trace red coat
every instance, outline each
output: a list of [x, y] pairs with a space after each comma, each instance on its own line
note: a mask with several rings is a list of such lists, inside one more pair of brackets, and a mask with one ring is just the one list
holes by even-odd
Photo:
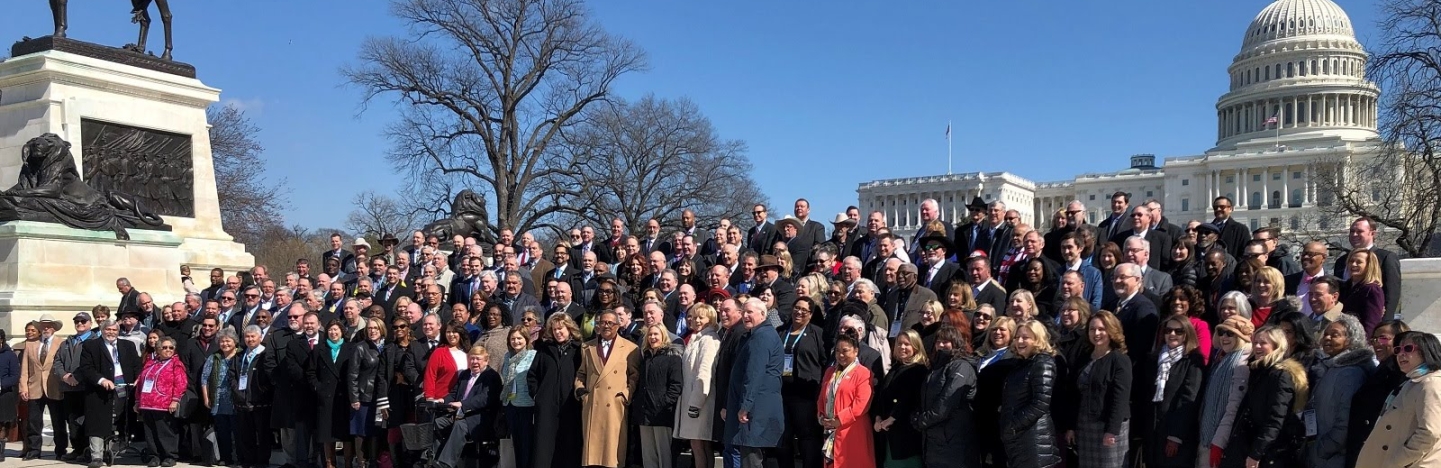
[[[875, 457], [873, 437], [873, 424], [868, 412], [873, 390], [872, 385], [872, 374], [868, 368], [857, 363], [845, 374], [836, 393], [835, 412], [840, 424], [837, 430], [834, 448], [834, 459], [829, 462], [830, 466], [849, 468], [875, 468]], [[837, 369], [832, 365], [825, 373], [818, 402], [818, 417], [825, 418], [830, 385]]]
[[449, 393], [453, 383], [458, 374], [459, 370], [451, 353], [451, 348], [442, 346], [432, 352], [424, 372], [422, 383], [424, 398], [429, 399], [444, 399]]

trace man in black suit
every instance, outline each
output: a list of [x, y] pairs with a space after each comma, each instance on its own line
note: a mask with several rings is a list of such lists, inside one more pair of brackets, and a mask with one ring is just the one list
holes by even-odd
[[1155, 199], [1148, 199], [1145, 204], [1151, 211], [1150, 215], [1152, 223], [1151, 228], [1165, 233], [1171, 237], [1172, 245], [1179, 243], [1182, 238], [1186, 236], [1185, 229], [1169, 221], [1164, 215], [1163, 208], [1160, 202]]
[[976, 197], [966, 206], [969, 217], [967, 222], [955, 228], [955, 239], [954, 243], [957, 249], [957, 256], [964, 258], [969, 256], [972, 252], [979, 250], [988, 252], [990, 241], [988, 237], [990, 231], [985, 225], [987, 206], [980, 197]]
[[483, 270], [483, 264], [479, 258], [467, 258], [458, 262], [460, 274], [456, 274], [447, 288], [448, 296], [446, 305], [463, 304], [470, 305], [470, 296], [481, 288], [480, 279], [474, 266], [478, 266]]
[[697, 221], [696, 214], [691, 210], [687, 209], [682, 212], [680, 232], [684, 235], [693, 237], [694, 246], [698, 246], [692, 250], [692, 254], [698, 252], [698, 247], [705, 244], [712, 237], [711, 233], [698, 227], [696, 223]]
[[507, 306], [511, 312], [510, 323], [516, 324], [521, 323], [524, 312], [527, 308], [533, 308], [537, 311], [544, 310], [537, 299], [533, 296], [523, 291], [523, 279], [521, 275], [508, 275], [503, 284], [503, 292], [495, 299]]
[[770, 289], [775, 299], [776, 309], [781, 312], [783, 323], [789, 323], [789, 314], [797, 298], [797, 294], [793, 285], [780, 277], [781, 269], [778, 258], [771, 255], [761, 257], [756, 269], [758, 280], [757, 290], [764, 286]]
[[386, 271], [385, 283], [378, 287], [376, 291], [374, 303], [378, 305], [382, 305], [391, 315], [395, 314], [394, 305], [397, 300], [401, 297], [414, 297], [414, 290], [405, 279], [401, 277], [401, 271], [399, 267], [395, 266], [389, 266]]
[[1134, 207], [1131, 213], [1132, 221], [1132, 229], [1123, 232], [1119, 235], [1109, 240], [1124, 249], [1126, 240], [1132, 236], [1143, 237], [1150, 246], [1151, 255], [1147, 265], [1152, 269], [1163, 269], [1168, 266], [1169, 262], [1164, 260], [1169, 258], [1172, 246], [1172, 240], [1169, 234], [1151, 229], [1152, 219], [1150, 208], [1143, 204]]
[[[920, 228], [912, 237], [909, 243], [909, 255], [911, 259], [922, 258], [925, 254], [921, 251], [924, 246], [922, 244], [922, 238], [928, 235], [927, 231], [932, 221], [940, 221], [945, 227], [945, 235], [947, 239], [955, 239], [954, 225], [940, 218], [940, 210], [938, 202], [933, 199], [924, 199], [920, 205]], [[949, 251], [954, 249], [946, 249]]]
[[880, 243], [881, 231], [886, 227], [885, 217], [884, 213], [877, 211], [873, 211], [868, 216], [863, 234], [859, 236], [853, 244], [847, 256], [855, 256], [864, 263], [871, 260]]
[[[130, 384], [136, 386], [136, 396], [140, 391], [142, 362], [138, 350], [132, 345], [119, 339], [119, 324], [114, 321], [105, 321], [100, 324], [101, 338], [82, 342], [79, 366], [74, 373], [74, 377], [84, 389], [85, 432], [89, 437], [91, 459], [88, 467], [97, 468], [104, 465], [107, 458], [105, 438], [97, 435], [114, 433], [113, 412], [116, 406], [115, 398], [123, 398], [126, 393], [116, 392], [117, 385]], [[122, 408], [130, 404], [122, 401]]]
[[280, 430], [280, 440], [288, 466], [300, 467], [308, 465], [311, 445], [311, 413], [314, 407], [314, 388], [306, 379], [304, 373], [305, 364], [312, 349], [316, 346], [323, 346], [319, 335], [320, 317], [314, 312], [307, 312], [302, 302], [294, 302], [283, 311], [287, 325], [283, 330], [272, 333], [267, 337], [267, 349], [273, 350], [267, 358], [273, 361], [269, 366], [273, 369], [274, 395], [284, 395], [284, 398], [274, 399], [271, 410], [271, 425]]
[[1251, 239], [1249, 228], [1231, 218], [1234, 208], [1234, 202], [1227, 196], [1218, 196], [1213, 201], [1212, 207], [1215, 218], [1212, 224], [1218, 227], [1220, 231], [1219, 242], [1233, 258], [1239, 259], [1244, 258], [1245, 243]]
[[[1312, 313], [1309, 297], [1312, 282], [1325, 275], [1324, 264], [1327, 259], [1328, 249], [1325, 242], [1316, 240], [1305, 243], [1302, 250], [1300, 270], [1295, 273], [1284, 276], [1286, 295], [1297, 296], [1302, 306], [1302, 312], [1309, 314]], [[1339, 292], [1338, 288], [1335, 292]]]
[[1116, 315], [1121, 323], [1124, 335], [1137, 338], [1133, 344], [1128, 341], [1128, 354], [1133, 361], [1140, 362], [1153, 358], [1151, 354], [1159, 321], [1155, 302], [1143, 296], [1142, 274], [1139, 266], [1132, 263], [1125, 263], [1118, 266], [1113, 273], [1113, 284], [1117, 297], [1110, 303], [1105, 305], [1103, 309], [1117, 311]]
[[[468, 369], [460, 371], [450, 392], [444, 401], [456, 411], [455, 418], [437, 421], [437, 428], [443, 430], [449, 425], [450, 436], [438, 454], [437, 461], [440, 468], [455, 468], [459, 462], [462, 449], [468, 439], [481, 442], [494, 440], [494, 422], [499, 411], [501, 384], [499, 375], [487, 366], [490, 358], [483, 347], [467, 355]], [[481, 459], [488, 458], [483, 449]]]
[[1065, 262], [1061, 250], [1061, 239], [1075, 232], [1079, 228], [1085, 224], [1085, 206], [1078, 200], [1071, 200], [1066, 207], [1065, 215], [1066, 225], [1055, 227], [1044, 235], [1044, 247], [1041, 255], [1059, 264]]
[[115, 310], [116, 312], [131, 309], [139, 309], [139, 291], [134, 288], [128, 278], [122, 277], [116, 280], [117, 291], [122, 295], [119, 304]]
[[647, 255], [658, 249], [663, 241], [660, 236], [661, 226], [659, 220], [655, 219], [651, 219], [647, 222], [645, 235], [638, 239], [640, 248], [640, 253]]
[[1097, 253], [1106, 242], [1128, 230], [1132, 225], [1128, 212], [1130, 194], [1118, 191], [1111, 195], [1110, 200], [1111, 213], [1097, 225]]
[[556, 282], [552, 298], [553, 303], [544, 316], [548, 317], [552, 314], [559, 312], [563, 312], [570, 316], [573, 320], [579, 321], [585, 312], [585, 308], [580, 304], [574, 301], [571, 286], [568, 282]]
[[1252, 231], [1253, 242], [1260, 241], [1266, 256], [1266, 265], [1276, 269], [1284, 276], [1298, 273], [1302, 270], [1299, 264], [1279, 247], [1280, 228], [1273, 226], [1265, 226]]
[[[992, 268], [989, 259], [984, 256], [975, 256], [968, 259], [967, 268], [969, 278], [968, 282], [972, 288], [974, 298], [977, 305], [984, 304], [990, 304], [997, 312], [1006, 310], [1007, 294], [1006, 290], [991, 277]], [[947, 295], [937, 294], [938, 298], [947, 298]]]
[[610, 237], [596, 245], [596, 252], [598, 261], [609, 265], [613, 265], [619, 260], [617, 252], [625, 243], [625, 228], [624, 223], [621, 219], [617, 218], [612, 220], [610, 227]]
[[[1367, 249], [1374, 253], [1380, 263], [1383, 290], [1386, 300], [1386, 318], [1398, 318], [1396, 311], [1400, 304], [1400, 294], [1402, 290], [1402, 277], [1400, 271], [1398, 256], [1393, 252], [1375, 246], [1376, 223], [1369, 218], [1360, 217], [1351, 224], [1348, 235], [1348, 239], [1353, 249]], [[1337, 257], [1333, 270], [1335, 275], [1345, 280], [1349, 280], [1349, 273], [1346, 267], [1349, 253]]]
[[991, 202], [986, 223], [989, 228], [986, 236], [990, 244], [986, 253], [992, 270], [992, 276], [998, 275], [1002, 260], [1014, 245], [1014, 227], [1005, 220], [1007, 210], [1004, 201]]
[[230, 328], [238, 334], [243, 331], [246, 326], [255, 324], [255, 319], [261, 309], [260, 303], [261, 289], [252, 285], [244, 289], [241, 294], [241, 301], [240, 309], [235, 313], [230, 316], [230, 320], [225, 325]]
[[795, 220], [799, 223], [799, 229], [796, 236], [787, 243], [792, 257], [792, 268], [803, 269], [808, 265], [811, 260], [813, 249], [817, 246], [826, 241], [825, 227], [820, 223], [809, 218], [810, 208], [809, 201], [803, 198], [796, 200], [794, 207]]
[[918, 244], [921, 257], [912, 257], [922, 260], [919, 270], [918, 282], [932, 291], [938, 297], [944, 297], [952, 283], [958, 281], [964, 281], [964, 277], [959, 266], [948, 259], [952, 250], [951, 237], [941, 232], [930, 232], [922, 231], [926, 234], [920, 238]]
[[347, 273], [355, 273], [355, 255], [349, 251], [343, 249], [343, 239], [340, 233], [332, 233], [329, 240], [331, 248], [323, 253], [321, 259], [321, 265], [325, 265], [327, 260], [334, 258], [338, 261], [342, 272]]

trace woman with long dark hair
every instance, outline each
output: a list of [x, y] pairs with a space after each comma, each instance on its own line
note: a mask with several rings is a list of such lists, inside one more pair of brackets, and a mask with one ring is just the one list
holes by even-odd
[[8, 435], [10, 428], [16, 423], [18, 408], [18, 387], [20, 380], [20, 365], [17, 353], [8, 345], [6, 330], [0, 329], [0, 461], [4, 461], [5, 457], [3, 448], [8, 441]]
[[906, 330], [896, 337], [892, 352], [892, 366], [880, 380], [871, 412], [874, 418], [875, 446], [884, 467], [889, 468], [918, 468], [922, 466], [920, 433], [911, 423], [911, 417], [917, 410], [928, 371], [929, 361], [919, 335], [913, 330]]
[[335, 445], [338, 440], [343, 446], [343, 456], [348, 460], [353, 454], [353, 446], [347, 437], [349, 426], [349, 410], [348, 397], [345, 393], [345, 382], [344, 367], [351, 357], [346, 348], [347, 342], [343, 323], [338, 319], [332, 319], [325, 327], [323, 340], [312, 349], [309, 363], [306, 367], [306, 380], [314, 386], [317, 398], [313, 424], [314, 437], [321, 447], [322, 468], [335, 468]]
[[1371, 333], [1369, 343], [1379, 363], [1375, 372], [1370, 375], [1351, 399], [1350, 414], [1348, 421], [1346, 459], [1346, 467], [1354, 467], [1362, 447], [1382, 412], [1390, 393], [1407, 380], [1407, 376], [1400, 369], [1393, 351], [1396, 338], [1411, 329], [1403, 321], [1391, 320], [1380, 323]]
[[1134, 383], [1143, 389], [1142, 394], [1151, 404], [1141, 406], [1147, 411], [1140, 419], [1147, 443], [1144, 451], [1147, 467], [1171, 467], [1186, 468], [1194, 465], [1197, 434], [1198, 405], [1205, 363], [1198, 349], [1196, 331], [1187, 317], [1173, 314], [1163, 320], [1160, 325], [1161, 341], [1153, 359], [1142, 364], [1143, 370], [1137, 374], [1145, 376]]
[[912, 425], [922, 433], [922, 449], [924, 465], [936, 467], [974, 468], [980, 466], [980, 452], [971, 402], [977, 382], [977, 376], [970, 345], [969, 328], [945, 325], [936, 333], [935, 356], [923, 387], [919, 404], [912, 416]]
[[547, 319], [535, 357], [527, 377], [527, 385], [536, 404], [535, 445], [532, 461], [533, 468], [573, 468], [579, 466], [582, 443], [580, 402], [573, 397], [577, 372], [580, 366], [580, 329], [567, 314], [557, 313]]
[[1408, 379], [1386, 401], [1382, 413], [1361, 451], [1357, 465], [1361, 467], [1432, 467], [1441, 459], [1441, 443], [1436, 436], [1441, 424], [1436, 411], [1435, 402], [1441, 399], [1441, 379], [1437, 371], [1441, 366], [1441, 341], [1433, 334], [1410, 330], [1399, 335], [1393, 350], [1398, 366]]
[[1057, 411], [1073, 411], [1075, 429], [1066, 433], [1066, 442], [1076, 447], [1078, 465], [1082, 468], [1113, 468], [1122, 466], [1129, 444], [1130, 399], [1132, 380], [1132, 365], [1128, 356], [1121, 324], [1115, 316], [1107, 311], [1100, 311], [1087, 320], [1086, 338], [1092, 349], [1083, 367], [1079, 369], [1075, 381], [1078, 404], [1073, 408], [1058, 408]]

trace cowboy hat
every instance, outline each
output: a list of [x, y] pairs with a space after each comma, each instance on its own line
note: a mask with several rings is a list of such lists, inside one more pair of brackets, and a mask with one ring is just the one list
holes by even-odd
[[392, 233], [386, 233], [381, 236], [380, 243], [383, 245], [388, 244], [392, 245], [396, 245], [400, 242]]
[[798, 233], [802, 229], [802, 225], [798, 219], [792, 216], [788, 215], [781, 219], [776, 222], [776, 227], [778, 230], [789, 224], [794, 226]]
[[57, 331], [63, 329], [63, 322], [57, 320], [50, 314], [46, 313], [29, 323], [31, 323], [43, 326], [49, 326], [53, 328]]
[[352, 245], [355, 246], [363, 246], [368, 249], [371, 247], [369, 243], [366, 239], [362, 237], [357, 237]]
[[782, 269], [782, 267], [779, 263], [778, 257], [774, 255], [762, 255], [759, 260], [759, 264], [754, 268], [758, 272], [768, 268], [774, 268], [778, 270]]
[[852, 225], [857, 224], [857, 221], [849, 218], [845, 213], [837, 213], [835, 220], [831, 222], [834, 225]]
[[944, 225], [938, 222], [933, 221], [934, 226], [927, 226], [925, 231], [923, 231], [922, 236], [917, 243], [917, 247], [923, 250], [926, 244], [932, 241], [940, 243], [948, 254], [955, 252], [954, 245], [946, 232]]
[[973, 198], [973, 200], [965, 207], [971, 211], [980, 211], [985, 212], [988, 208], [988, 206], [981, 197], [978, 196]]

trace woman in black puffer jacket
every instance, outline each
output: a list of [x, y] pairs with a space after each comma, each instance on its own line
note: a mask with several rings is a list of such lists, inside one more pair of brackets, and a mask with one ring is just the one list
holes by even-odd
[[635, 397], [631, 404], [630, 413], [639, 427], [641, 453], [644, 466], [669, 466], [672, 459], [671, 448], [671, 434], [677, 402], [681, 395], [683, 386], [680, 349], [669, 341], [669, 332], [660, 324], [645, 327], [642, 339], [643, 349]]
[[975, 432], [975, 422], [970, 403], [975, 395], [977, 375], [970, 348], [969, 327], [964, 325], [960, 328], [944, 325], [936, 334], [935, 358], [922, 390], [920, 405], [912, 417], [912, 425], [923, 434], [923, 459], [925, 466], [938, 467], [973, 468], [980, 466], [980, 449]]
[[1029, 320], [1018, 326], [1011, 347], [1019, 363], [1005, 378], [1000, 407], [1000, 437], [1004, 445], [1008, 466], [1045, 468], [1057, 465], [1060, 461], [1050, 409], [1050, 405], [1057, 374], [1056, 365], [1046, 325], [1034, 320]]
[[382, 422], [389, 414], [389, 380], [390, 374], [387, 356], [382, 349], [385, 345], [386, 327], [382, 321], [370, 319], [361, 335], [365, 338], [354, 343], [351, 358], [345, 364], [344, 369], [351, 413], [349, 427], [357, 452], [356, 466], [367, 467], [367, 461], [374, 462], [383, 431], [377, 420], [377, 411]]
[[1296, 360], [1288, 357], [1288, 345], [1284, 332], [1276, 326], [1266, 326], [1256, 331], [1253, 338], [1249, 382], [1237, 413], [1228, 444], [1224, 449], [1220, 468], [1249, 468], [1251, 460], [1258, 461], [1258, 467], [1295, 466], [1299, 461], [1300, 438], [1297, 433], [1298, 413], [1303, 410], [1308, 398], [1308, 384], [1306, 372]]

